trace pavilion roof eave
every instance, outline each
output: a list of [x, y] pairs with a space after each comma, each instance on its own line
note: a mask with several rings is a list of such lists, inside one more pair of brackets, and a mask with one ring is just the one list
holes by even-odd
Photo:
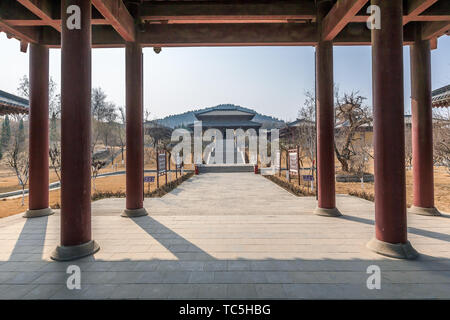
[[[92, 16], [93, 30], [92, 36], [94, 48], [116, 48], [124, 47], [126, 41], [136, 41], [146, 47], [190, 47], [213, 46], [316, 46], [318, 35], [315, 1], [309, 0], [287, 0], [235, 2], [215, 1], [140, 1], [139, 10], [133, 10], [131, 5], [137, 3], [130, 0], [92, 0], [93, 6]], [[61, 26], [60, 5], [49, 1], [18, 0], [18, 1], [0, 1], [0, 12], [4, 13], [0, 20], [0, 29], [21, 41], [21, 50], [26, 50], [27, 43], [40, 43], [52, 48], [60, 47], [60, 34]], [[325, 26], [324, 37], [338, 46], [363, 45], [370, 45], [370, 31], [366, 27], [369, 0], [340, 0], [334, 4], [324, 21]], [[410, 30], [418, 23], [423, 24], [422, 38], [434, 40], [450, 31], [450, 2], [446, 0], [405, 0], [405, 7], [403, 19], [405, 46], [413, 41]]]
[[29, 112], [28, 108], [22, 107], [21, 106], [5, 104], [0, 102], [0, 116], [2, 116], [12, 114], [28, 114]]

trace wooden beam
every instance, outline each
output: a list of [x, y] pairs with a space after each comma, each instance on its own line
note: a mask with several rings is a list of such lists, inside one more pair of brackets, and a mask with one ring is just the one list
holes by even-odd
[[422, 39], [427, 40], [429, 40], [433, 38], [437, 38], [442, 35], [447, 33], [450, 29], [450, 21], [442, 21], [438, 22], [424, 22], [422, 26]]
[[[109, 25], [92, 25], [92, 48], [120, 48], [125, 46], [125, 40]], [[59, 48], [61, 43], [61, 34], [52, 29], [48, 28], [43, 31], [42, 38], [40, 43], [47, 46], [51, 48]]]
[[27, 8], [28, 10], [41, 19], [47, 25], [51, 26], [60, 32], [61, 32], [61, 25], [52, 20], [51, 12], [53, 2], [46, 0], [17, 0], [20, 4]]
[[445, 1], [440, 1], [436, 3], [427, 9], [425, 10], [419, 15], [414, 18], [414, 21], [450, 21], [450, 1], [447, 1], [443, 0]]
[[423, 12], [438, 1], [439, 0], [410, 0], [407, 2], [406, 11], [406, 15], [403, 19], [403, 24], [405, 24], [411, 21], [413, 21]]
[[[136, 41], [145, 47], [189, 47], [212, 46], [315, 46], [317, 42], [317, 27], [316, 23], [306, 24], [252, 24], [191, 24], [187, 25], [173, 24], [147, 24], [142, 32], [137, 33]], [[347, 46], [356, 45], [371, 45], [371, 32], [363, 23], [349, 23], [332, 42], [337, 46], [343, 45]], [[100, 25], [92, 27], [92, 48], [117, 48], [125, 46], [125, 40], [109, 25]], [[55, 49], [60, 46], [60, 33], [47, 27], [44, 31], [41, 43]], [[404, 45], [410, 44], [414, 39], [408, 27], [404, 33]]]
[[[47, 26], [50, 24], [49, 23], [45, 21], [40, 19], [38, 20], [32, 19], [34, 20], [2, 20], [6, 23], [11, 26]], [[107, 25], [111, 24], [105, 19], [103, 18], [99, 19], [91, 19], [92, 25]], [[61, 25], [61, 20], [59, 19], [55, 19], [51, 21], [55, 24]]]
[[134, 20], [130, 13], [129, 13], [122, 0], [92, 0], [92, 3], [96, 8], [113, 27], [121, 36], [125, 41], [131, 42], [135, 42], [135, 31]]
[[0, 18], [0, 30], [4, 32], [9, 36], [13, 37], [23, 42], [32, 43], [37, 43], [39, 39], [38, 38], [38, 33], [36, 28], [28, 27], [13, 27], [6, 23], [2, 20]]
[[321, 36], [323, 40], [329, 41], [334, 39], [339, 33], [348, 23], [352, 21], [353, 17], [361, 10], [368, 0], [339, 0], [332, 8], [325, 18], [323, 22], [322, 34]]
[[433, 5], [433, 4], [437, 2], [439, 0], [409, 0], [407, 3], [407, 8], [406, 8], [408, 17], [409, 16], [417, 16]]
[[257, 24], [253, 23], [251, 24], [189, 24], [185, 25], [175, 24], [151, 24], [146, 26], [145, 32], [138, 34], [138, 40], [143, 46], [158, 47], [163, 47], [204, 46], [233, 46], [256, 45], [314, 45], [316, 41], [316, 28], [315, 24], [304, 24], [300, 25], [296, 24]]
[[269, 2], [255, 1], [242, 3], [236, 2], [217, 1], [213, 2], [205, 1], [184, 1], [156, 2], [144, 2], [140, 9], [140, 19], [153, 22], [180, 23], [238, 23], [245, 21], [244, 23], [276, 23], [300, 20], [310, 20], [315, 21], [316, 16], [314, 2], [312, 1], [305, 2], [297, 1], [273, 1]]

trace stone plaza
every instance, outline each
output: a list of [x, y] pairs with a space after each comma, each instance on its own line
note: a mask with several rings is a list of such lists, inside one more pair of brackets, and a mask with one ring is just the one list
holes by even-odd
[[[126, 199], [104, 199], [92, 203], [92, 231], [101, 249], [95, 254], [72, 262], [57, 262], [50, 259], [50, 254], [60, 240], [60, 214], [28, 219], [15, 215], [0, 220], [0, 299], [284, 299], [423, 299], [450, 298], [450, 215], [432, 216], [408, 215], [408, 238], [420, 254], [418, 260], [399, 260], [376, 254], [365, 247], [374, 232], [374, 203], [359, 198], [343, 195], [337, 195], [337, 202], [343, 217], [325, 217], [312, 214], [316, 204], [315, 197], [297, 197], [260, 175], [242, 173], [207, 173], [192, 177], [170, 193], [160, 198], [145, 199], [144, 205], [150, 215], [134, 218], [120, 217]], [[66, 272], [69, 265], [79, 266], [81, 271], [81, 289], [69, 290], [66, 284], [70, 275]], [[368, 266], [379, 266], [381, 273], [381, 289], [368, 290]]]

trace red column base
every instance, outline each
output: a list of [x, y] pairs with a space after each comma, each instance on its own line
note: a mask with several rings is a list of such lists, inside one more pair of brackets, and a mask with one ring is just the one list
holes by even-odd
[[50, 208], [46, 208], [42, 209], [28, 209], [23, 216], [25, 218], [31, 218], [47, 216], [55, 214], [54, 213], [54, 211]]
[[421, 215], [428, 216], [441, 216], [441, 214], [438, 210], [438, 209], [434, 207], [428, 208], [415, 206], [413, 205], [408, 209], [408, 213]]
[[369, 249], [374, 252], [386, 256], [400, 259], [415, 260], [420, 254], [414, 249], [409, 241], [405, 243], [396, 243], [396, 244], [385, 242], [374, 238], [368, 242], [366, 246]]
[[59, 246], [55, 249], [51, 255], [51, 259], [58, 261], [69, 261], [79, 259], [93, 254], [99, 251], [100, 247], [93, 239], [87, 242], [80, 245], [68, 246]]
[[122, 212], [121, 216], [123, 217], [127, 217], [131, 218], [135, 217], [146, 216], [148, 215], [148, 213], [145, 208], [140, 208], [136, 209], [126, 209]]
[[342, 214], [337, 208], [327, 209], [329, 208], [322, 208], [318, 207], [314, 210], [314, 214], [321, 216], [335, 217], [339, 217], [343, 215]]

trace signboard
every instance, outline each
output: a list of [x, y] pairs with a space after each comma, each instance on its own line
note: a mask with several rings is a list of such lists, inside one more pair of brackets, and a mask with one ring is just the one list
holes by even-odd
[[157, 188], [159, 188], [159, 177], [163, 175], [165, 175], [165, 181], [167, 185], [167, 160], [166, 162], [167, 155], [166, 151], [157, 151], [156, 155], [157, 155], [157, 180]]
[[297, 175], [299, 171], [298, 156], [297, 150], [296, 149], [294, 150], [289, 150], [289, 170], [293, 175]]
[[165, 152], [163, 153], [159, 153], [158, 156], [157, 160], [158, 162], [158, 175], [164, 175], [166, 172], [166, 154]]
[[314, 179], [313, 175], [303, 175], [303, 181], [314, 181]]
[[155, 181], [155, 177], [153, 176], [144, 176], [144, 183], [151, 183]]
[[294, 149], [288, 150], [288, 157], [289, 177], [288, 181], [290, 182], [290, 175], [297, 176], [298, 184], [299, 186], [300, 184], [300, 175], [299, 158], [299, 154], [300, 150], [298, 146]]

